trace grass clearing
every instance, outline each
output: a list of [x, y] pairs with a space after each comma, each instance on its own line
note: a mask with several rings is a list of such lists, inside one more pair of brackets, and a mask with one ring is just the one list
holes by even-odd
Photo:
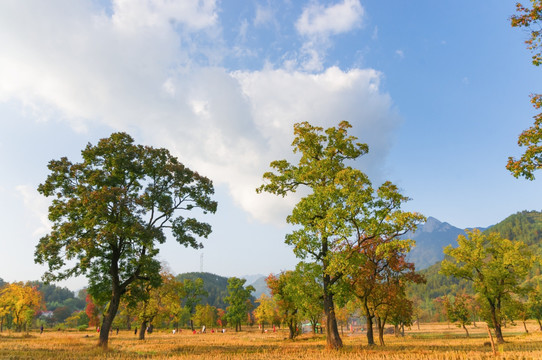
[[[33, 331], [29, 335], [5, 332], [0, 334], [0, 359], [185, 359], [362, 359], [410, 359], [414, 360], [433, 359], [494, 359], [491, 347], [483, 344], [488, 341], [485, 325], [477, 328], [469, 327], [472, 337], [466, 338], [463, 330], [444, 324], [423, 324], [418, 331], [416, 327], [407, 331], [405, 337], [385, 336], [386, 346], [367, 347], [365, 334], [354, 334], [346, 333], [342, 336], [345, 346], [340, 351], [330, 351], [325, 348], [325, 338], [321, 335], [304, 334], [294, 341], [287, 340], [287, 331], [283, 330], [262, 334], [256, 329], [248, 329], [239, 333], [231, 332], [221, 333], [193, 334], [188, 331], [176, 334], [167, 331], [156, 331], [144, 341], [139, 341], [132, 331], [122, 331], [117, 335], [111, 334], [109, 350], [104, 352], [97, 347], [98, 333], [89, 331], [46, 331], [41, 335]], [[530, 333], [526, 334], [517, 326], [505, 329], [506, 344], [498, 346], [498, 359], [542, 359], [542, 334], [532, 323]]]

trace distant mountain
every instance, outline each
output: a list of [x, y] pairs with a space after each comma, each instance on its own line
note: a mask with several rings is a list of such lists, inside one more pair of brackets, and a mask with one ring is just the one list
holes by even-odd
[[[535, 254], [542, 255], [542, 212], [532, 211], [524, 211], [511, 215], [497, 224], [486, 229], [484, 232], [497, 232], [504, 238], [516, 241], [522, 241], [528, 245], [532, 249]], [[437, 297], [465, 289], [471, 293], [472, 284], [467, 281], [445, 276], [439, 273], [441, 262], [440, 261], [420, 272], [426, 277], [427, 284], [411, 285], [411, 293], [415, 294], [425, 300], [433, 299]], [[539, 275], [541, 271], [538, 267], [534, 267], [527, 280]], [[456, 241], [452, 244], [456, 245]]]
[[245, 286], [246, 285], [251, 285], [262, 278], [265, 278], [266, 276], [262, 274], [254, 274], [250, 275], [245, 275], [240, 277], [246, 280]]
[[409, 261], [416, 263], [416, 269], [420, 270], [428, 267], [444, 259], [443, 248], [451, 244], [454, 246], [457, 245], [456, 238], [461, 234], [465, 234], [464, 230], [451, 225], [446, 222], [442, 222], [432, 217], [428, 217], [426, 223], [418, 227], [417, 231], [413, 233], [410, 232], [404, 235], [404, 238], [409, 238], [416, 241], [416, 245], [411, 251], [408, 256]]
[[255, 293], [254, 291], [253, 295], [257, 300], [264, 292], [267, 296], [271, 296], [270, 290], [267, 285], [266, 281], [265, 281], [267, 277], [263, 276], [254, 281], [251, 285], [255, 288]]

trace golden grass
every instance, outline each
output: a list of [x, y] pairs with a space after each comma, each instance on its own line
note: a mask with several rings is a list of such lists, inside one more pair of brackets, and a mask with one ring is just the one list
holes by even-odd
[[[440, 324], [423, 324], [419, 330], [415, 327], [407, 331], [405, 338], [397, 338], [392, 335], [385, 335], [386, 346], [367, 347], [365, 334], [350, 334], [345, 332], [343, 336], [344, 348], [338, 351], [330, 351], [325, 348], [325, 338], [321, 335], [304, 334], [294, 341], [286, 340], [287, 332], [283, 330], [262, 334], [256, 329], [249, 329], [239, 333], [229, 331], [224, 334], [220, 333], [194, 334], [187, 331], [175, 335], [168, 331], [156, 331], [144, 341], [138, 341], [133, 332], [124, 331], [111, 335], [109, 350], [105, 352], [97, 348], [98, 334], [90, 331], [83, 332], [71, 331], [47, 331], [41, 335], [37, 332], [32, 332], [28, 335], [5, 332], [0, 334], [0, 359], [222, 359], [380, 359], [384, 360], [403, 359], [419, 360], [430, 359], [493, 359], [492, 348], [483, 344], [488, 341], [485, 325], [480, 324], [478, 328], [468, 327], [472, 338], [466, 338], [463, 331], [452, 325]], [[506, 344], [499, 346], [499, 359], [542, 359], [542, 333], [536, 330], [535, 324], [530, 324], [530, 334], [525, 334], [522, 327], [517, 326], [505, 329]]]

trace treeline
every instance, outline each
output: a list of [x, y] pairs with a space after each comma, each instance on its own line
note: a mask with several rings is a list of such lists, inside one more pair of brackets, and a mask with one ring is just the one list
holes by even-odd
[[[142, 286], [126, 296], [120, 305], [113, 327], [121, 329], [139, 328], [139, 336], [143, 339], [148, 328], [168, 328], [172, 329], [187, 328], [193, 330], [204, 325], [208, 327], [225, 327], [229, 324], [239, 330], [242, 324], [254, 324], [251, 312], [254, 308], [254, 298], [251, 294], [255, 289], [250, 286], [244, 287], [245, 279], [227, 278], [207, 273], [193, 273], [181, 274], [176, 277], [166, 272], [162, 272], [160, 284], [153, 286]], [[0, 277], [0, 331], [7, 329], [18, 331], [29, 331], [32, 327], [37, 328], [41, 327], [58, 329], [75, 328], [82, 330], [92, 327], [98, 329], [103, 319], [103, 314], [108, 304], [89, 295], [85, 289], [78, 292], [77, 296], [69, 289], [37, 282], [24, 282], [5, 283]]]

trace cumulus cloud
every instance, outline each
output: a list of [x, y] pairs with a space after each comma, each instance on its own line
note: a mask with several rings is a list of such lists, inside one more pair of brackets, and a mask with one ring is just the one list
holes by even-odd
[[325, 57], [327, 49], [331, 46], [329, 39], [330, 36], [348, 32], [362, 25], [364, 10], [359, 1], [360, 0], [344, 0], [341, 2], [327, 7], [316, 2], [313, 2], [303, 10], [295, 25], [298, 33], [307, 39], [300, 50], [304, 57], [303, 62], [304, 69], [308, 71], [321, 71], [323, 68], [323, 61]]
[[[370, 146], [370, 155], [361, 163], [365, 170], [377, 174], [390, 145], [392, 132], [398, 121], [389, 96], [380, 90], [381, 73], [370, 69], [354, 69], [347, 71], [332, 67], [313, 73], [293, 69], [269, 67], [253, 71], [229, 71], [202, 58], [213, 58], [221, 50], [209, 45], [207, 53], [194, 44], [195, 39], [212, 45], [217, 35], [216, 5], [214, 1], [114, 1], [112, 15], [93, 7], [92, 2], [0, 2], [0, 39], [3, 49], [0, 53], [0, 101], [14, 99], [44, 112], [55, 111], [75, 128], [92, 129], [94, 124], [105, 124], [116, 130], [137, 130], [139, 141], [169, 148], [182, 161], [218, 183], [226, 184], [235, 203], [260, 221], [283, 223], [296, 198], [283, 199], [268, 195], [256, 195], [255, 188], [262, 183], [262, 175], [272, 160], [291, 157], [292, 125], [303, 120], [328, 128], [345, 119], [353, 124], [355, 134]], [[340, 33], [356, 27], [363, 13], [358, 1], [346, 0], [338, 5], [306, 9], [305, 20], [299, 22], [299, 31], [307, 35]], [[26, 187], [18, 190], [31, 203]], [[339, 25], [337, 19], [347, 24]]]
[[363, 8], [358, 0], [344, 0], [343, 2], [326, 7], [317, 3], [313, 3], [304, 9], [302, 14], [296, 23], [296, 27], [299, 33], [307, 36], [337, 34], [347, 32], [360, 25], [364, 12]]

